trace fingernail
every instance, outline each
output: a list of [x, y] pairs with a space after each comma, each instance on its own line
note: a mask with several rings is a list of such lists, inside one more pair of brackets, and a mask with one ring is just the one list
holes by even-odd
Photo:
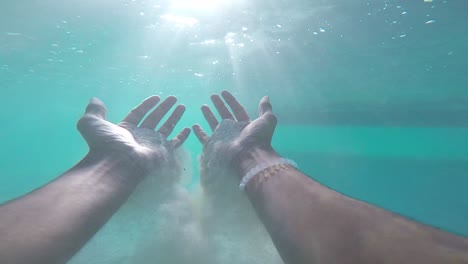
[[96, 97], [92, 97], [89, 102], [91, 104], [95, 104], [102, 105], [103, 103], [101, 100]]

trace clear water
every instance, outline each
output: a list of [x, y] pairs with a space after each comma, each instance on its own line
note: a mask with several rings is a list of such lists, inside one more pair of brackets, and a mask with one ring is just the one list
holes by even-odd
[[[20, 0], [0, 2], [0, 82], [2, 103], [0, 136], [2, 140], [0, 151], [0, 201], [5, 201], [23, 194], [49, 181], [76, 163], [86, 152], [86, 145], [74, 127], [90, 97], [97, 96], [107, 104], [109, 120], [117, 122], [136, 104], [151, 94], [176, 95], [188, 109], [180, 123], [179, 128], [198, 122], [205, 126], [199, 107], [208, 102], [211, 94], [226, 89], [232, 91], [254, 117], [258, 101], [264, 95], [269, 95], [280, 121], [273, 143], [278, 152], [296, 161], [302, 170], [313, 178], [341, 192], [434, 226], [468, 236], [468, 201], [465, 190], [468, 183], [468, 33], [466, 13], [468, 2], [464, 0], [379, 0], [362, 1], [320, 0], [253, 0], [177, 0], [167, 1], [119, 0], [69, 0]], [[196, 158], [202, 148], [192, 134], [185, 145], [192, 158], [190, 174], [182, 183], [190, 194], [199, 185]]]

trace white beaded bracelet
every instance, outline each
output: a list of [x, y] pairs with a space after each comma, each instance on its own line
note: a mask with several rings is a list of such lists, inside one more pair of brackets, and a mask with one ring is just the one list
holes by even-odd
[[239, 185], [239, 187], [241, 191], [245, 191], [245, 190], [247, 183], [259, 173], [264, 170], [270, 167], [282, 164], [287, 164], [297, 168], [297, 164], [293, 161], [289, 159], [281, 158], [282, 159], [278, 159], [271, 161], [270, 161], [263, 163], [257, 165], [248, 172], [242, 179]]

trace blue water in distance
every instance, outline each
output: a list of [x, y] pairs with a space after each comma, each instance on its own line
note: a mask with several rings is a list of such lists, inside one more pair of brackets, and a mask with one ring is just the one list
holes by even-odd
[[[43, 185], [76, 163], [87, 151], [86, 145], [74, 127], [90, 97], [97, 96], [107, 104], [109, 120], [117, 122], [134, 106], [151, 94], [163, 96], [174, 95], [188, 107], [177, 129], [197, 122], [207, 127], [199, 109], [202, 104], [209, 104], [210, 94], [226, 89], [235, 94], [253, 117], [260, 97], [269, 95], [279, 122], [273, 145], [281, 154], [295, 160], [303, 171], [318, 181], [343, 193], [454, 233], [468, 235], [468, 201], [466, 194], [468, 163], [468, 32], [466, 13], [468, 3], [464, 0], [402, 1], [395, 0], [377, 1], [300, 0], [284, 1], [248, 0], [98, 1], [19, 0], [0, 2], [0, 82], [2, 103], [0, 136], [2, 140], [0, 151], [0, 201], [6, 201]], [[189, 190], [198, 184], [196, 157], [202, 149], [193, 134], [185, 144], [193, 158], [193, 177], [184, 183]]]

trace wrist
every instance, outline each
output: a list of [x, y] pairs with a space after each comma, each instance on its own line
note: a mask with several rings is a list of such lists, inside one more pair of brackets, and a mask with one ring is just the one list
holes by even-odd
[[76, 168], [92, 168], [97, 173], [109, 176], [113, 181], [120, 182], [127, 184], [131, 182], [140, 182], [147, 174], [144, 168], [143, 168], [135, 161], [130, 157], [113, 153], [109, 154], [102, 153], [98, 152], [91, 151], [77, 164]]
[[264, 164], [281, 158], [281, 156], [272, 149], [253, 148], [247, 151], [240, 156], [234, 160], [233, 165], [240, 179], [248, 173], [252, 169], [260, 164]]

